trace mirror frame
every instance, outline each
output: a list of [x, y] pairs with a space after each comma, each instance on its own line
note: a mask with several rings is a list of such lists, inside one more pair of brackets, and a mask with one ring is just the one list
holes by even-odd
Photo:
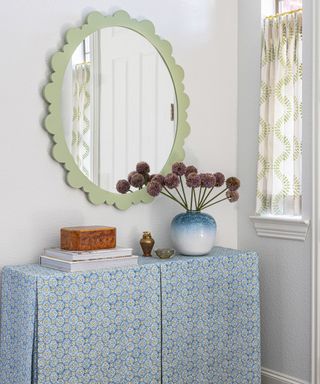
[[120, 194], [102, 189], [87, 178], [80, 170], [74, 160], [65, 140], [61, 114], [61, 95], [64, 76], [66, 68], [77, 46], [89, 35], [102, 28], [109, 27], [122, 27], [130, 29], [145, 37], [157, 50], [166, 64], [172, 79], [176, 94], [177, 108], [177, 123], [175, 140], [167, 161], [161, 171], [162, 174], [169, 173], [174, 162], [183, 160], [185, 155], [183, 147], [185, 139], [190, 134], [190, 127], [187, 121], [187, 109], [189, 105], [189, 99], [184, 90], [184, 71], [175, 61], [172, 55], [172, 48], [169, 42], [156, 35], [153, 23], [147, 20], [139, 21], [131, 18], [126, 11], [118, 11], [110, 16], [105, 16], [98, 12], [93, 12], [88, 15], [86, 23], [78, 28], [72, 28], [68, 30], [65, 36], [66, 43], [63, 48], [52, 56], [51, 63], [52, 71], [49, 82], [44, 89], [44, 97], [48, 104], [48, 114], [44, 122], [45, 129], [52, 135], [53, 144], [51, 153], [53, 158], [64, 166], [66, 173], [66, 181], [71, 187], [81, 189], [86, 193], [89, 201], [96, 205], [104, 204], [111, 205], [123, 210], [134, 204], [151, 202], [153, 198], [147, 194], [146, 188], [127, 194]]

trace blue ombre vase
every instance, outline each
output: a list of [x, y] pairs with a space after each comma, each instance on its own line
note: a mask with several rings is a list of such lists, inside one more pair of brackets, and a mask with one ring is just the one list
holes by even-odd
[[178, 253], [185, 255], [196, 255], [201, 256], [209, 253], [214, 245], [216, 236], [216, 231], [217, 227], [214, 218], [208, 214], [197, 211], [186, 211], [188, 212], [176, 215], [171, 222], [171, 236], [174, 246]]

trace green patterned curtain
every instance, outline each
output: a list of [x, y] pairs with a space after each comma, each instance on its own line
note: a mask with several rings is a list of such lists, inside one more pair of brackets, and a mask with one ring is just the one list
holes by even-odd
[[73, 71], [73, 118], [72, 141], [72, 155], [80, 169], [87, 177], [90, 177], [90, 143], [91, 139], [90, 130], [90, 64], [86, 63], [81, 64], [77, 64]]
[[301, 216], [301, 177], [302, 143], [302, 11], [266, 20], [264, 24], [262, 54], [261, 77], [260, 116], [259, 142], [258, 175], [256, 210], [258, 214], [285, 215]]

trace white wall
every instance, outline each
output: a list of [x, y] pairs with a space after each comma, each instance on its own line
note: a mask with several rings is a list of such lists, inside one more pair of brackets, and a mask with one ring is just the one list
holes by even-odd
[[[229, 175], [237, 172], [237, 140], [236, 117], [237, 93], [237, 1], [205, 0], [126, 0], [105, 2], [101, 0], [56, 0], [15, 0], [1, 4], [3, 16], [0, 25], [0, 32], [2, 59], [0, 63], [1, 84], [0, 175], [1, 188], [0, 211], [0, 265], [35, 262], [43, 247], [58, 244], [59, 228], [68, 225], [104, 224], [118, 226], [119, 243], [135, 246], [138, 251], [138, 240], [143, 230], [151, 229], [159, 247], [168, 244], [169, 222], [180, 209], [164, 198], [157, 199], [153, 204], [135, 206], [124, 212], [118, 211], [112, 207], [91, 205], [81, 191], [72, 189], [64, 183], [64, 169], [49, 157], [51, 144], [48, 135], [42, 128], [42, 121], [45, 115], [45, 105], [40, 92], [48, 77], [48, 62], [51, 54], [61, 46], [66, 29], [81, 24], [89, 11], [96, 10], [109, 14], [120, 8], [127, 10], [133, 17], [149, 19], [154, 22], [158, 34], [172, 42], [177, 62], [183, 66], [186, 74], [185, 85], [191, 100], [188, 117], [193, 131], [187, 141], [187, 161], [193, 162], [204, 170], [220, 170]], [[257, 238], [248, 217], [255, 212], [255, 197], [259, 85], [260, 29], [260, 2], [256, 0], [242, 0], [239, 9], [239, 152], [238, 161], [239, 175], [242, 180], [241, 197], [239, 204], [239, 247], [255, 249], [261, 254], [262, 344], [263, 366], [306, 380], [310, 378], [310, 238], [304, 243]], [[226, 203], [209, 210], [218, 221], [218, 245], [237, 247], [237, 206]], [[310, 110], [305, 108], [304, 143], [304, 210], [306, 216], [310, 216]], [[306, 66], [310, 66], [308, 42], [311, 38], [311, 19], [310, 0], [305, 0], [305, 56], [305, 107], [310, 99], [310, 78]]]
[[[259, 120], [259, 74], [261, 30], [260, 1], [254, 0], [242, 0], [239, 9], [239, 77], [238, 132], [239, 142], [238, 163], [239, 175], [242, 181], [238, 220], [239, 247], [255, 249], [259, 252], [261, 259], [261, 306], [262, 328], [262, 363], [264, 367], [299, 379], [310, 380], [311, 364], [310, 360], [311, 286], [311, 245], [310, 234], [306, 242], [289, 241], [257, 237], [249, 217], [255, 213], [256, 171], [258, 143], [257, 139]], [[304, 89], [303, 93], [304, 103], [303, 146], [303, 214], [305, 218], [311, 218], [311, 82], [312, 12], [310, 0], [305, 0], [304, 5]]]
[[[109, 15], [120, 8], [127, 10], [133, 17], [149, 19], [154, 22], [158, 34], [172, 42], [177, 62], [184, 67], [186, 92], [190, 95], [189, 121], [193, 130], [186, 144], [188, 162], [193, 162], [205, 171], [221, 170], [228, 175], [236, 173], [236, 154], [237, 138], [236, 119], [237, 83], [237, 1], [205, 0], [123, 0], [119, 1], [85, 0], [15, 0], [1, 3], [0, 43], [2, 57], [0, 64], [1, 87], [0, 172], [1, 193], [0, 206], [0, 265], [35, 262], [44, 247], [58, 244], [59, 230], [61, 226], [102, 224], [118, 226], [118, 237], [121, 244], [134, 246], [138, 250], [138, 240], [143, 230], [151, 229], [158, 246], [168, 245], [169, 223], [179, 208], [163, 197], [148, 205], [139, 205], [122, 212], [112, 207], [91, 205], [81, 191], [69, 188], [64, 181], [64, 169], [49, 157], [51, 144], [49, 137], [42, 127], [46, 106], [41, 95], [41, 91], [48, 78], [48, 62], [51, 55], [61, 47], [64, 34], [68, 28], [81, 24], [89, 11], [97, 10]], [[218, 225], [218, 245], [237, 247], [237, 207], [227, 202], [208, 211], [216, 217]]]

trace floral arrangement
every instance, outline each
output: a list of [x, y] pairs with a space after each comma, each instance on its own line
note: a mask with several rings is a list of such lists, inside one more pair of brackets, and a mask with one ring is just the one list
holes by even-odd
[[[182, 162], [177, 162], [172, 165], [172, 172], [165, 176], [160, 174], [150, 175], [150, 166], [145, 162], [139, 162], [136, 166], [136, 170], [129, 173], [127, 181], [124, 179], [117, 182], [116, 188], [118, 192], [124, 194], [128, 192], [133, 192], [131, 187], [141, 189], [147, 185], [147, 191], [150, 196], [155, 197], [161, 194], [171, 199], [187, 210], [193, 210], [200, 211], [225, 200], [232, 202], [236, 202], [239, 198], [239, 194], [240, 180], [235, 177], [226, 178], [221, 172], [211, 173], [198, 173], [197, 168], [192, 165], [187, 166]], [[216, 188], [225, 186], [219, 193], [215, 193]]]

